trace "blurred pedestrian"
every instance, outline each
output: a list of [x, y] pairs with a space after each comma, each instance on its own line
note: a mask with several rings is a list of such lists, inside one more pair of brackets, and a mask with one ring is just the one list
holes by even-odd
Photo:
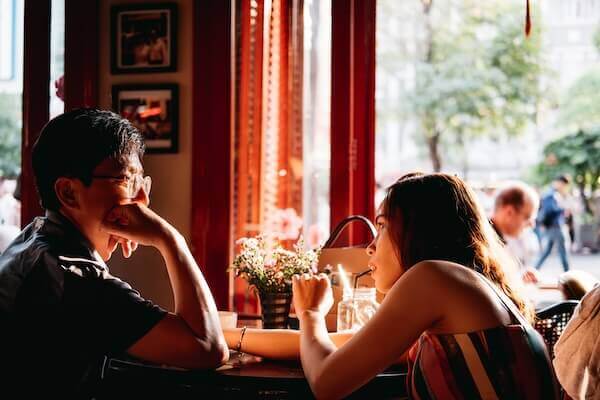
[[565, 205], [566, 197], [569, 191], [570, 181], [569, 177], [565, 175], [560, 175], [553, 180], [550, 190], [542, 197], [540, 209], [538, 215], [538, 219], [543, 229], [543, 235], [546, 241], [545, 246], [538, 260], [535, 265], [535, 269], [540, 269], [556, 244], [564, 271], [569, 271], [569, 265], [565, 243], [565, 235], [563, 231], [565, 224]]
[[496, 231], [501, 240], [506, 244], [506, 248], [521, 265], [521, 275], [524, 282], [531, 283], [535, 283], [539, 280], [535, 269], [528, 268], [528, 244], [526, 236], [528, 229], [532, 228], [535, 222], [539, 203], [539, 198], [535, 190], [525, 183], [518, 181], [512, 181], [504, 184], [496, 193], [491, 219], [492, 225]]

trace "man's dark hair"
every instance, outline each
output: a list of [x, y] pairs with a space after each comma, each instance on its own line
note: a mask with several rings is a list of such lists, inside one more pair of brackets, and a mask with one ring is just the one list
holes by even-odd
[[556, 181], [560, 181], [566, 184], [570, 184], [570, 179], [568, 175], [563, 175], [565, 174], [557, 176], [554, 180]]
[[61, 205], [55, 193], [54, 186], [57, 179], [61, 177], [77, 178], [87, 186], [91, 185], [93, 171], [101, 162], [108, 158], [112, 158], [120, 162], [130, 155], [137, 155], [141, 158], [144, 152], [143, 138], [139, 132], [129, 121], [110, 111], [85, 108], [71, 111], [58, 116], [50, 121], [45, 125], [33, 147], [32, 156], [33, 169], [37, 188], [41, 201], [42, 207], [49, 210], [58, 210]]

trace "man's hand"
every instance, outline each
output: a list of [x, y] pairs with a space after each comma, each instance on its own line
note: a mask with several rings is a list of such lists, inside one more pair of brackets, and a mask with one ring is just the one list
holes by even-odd
[[111, 245], [117, 243], [121, 245], [122, 253], [125, 258], [129, 258], [133, 252], [137, 249], [138, 245], [138, 243], [128, 239], [114, 235], [111, 235], [110, 242]]
[[529, 283], [534, 284], [538, 283], [539, 279], [539, 273], [534, 269], [530, 267], [529, 267], [523, 272], [522, 277], [522, 279], [524, 283]]
[[293, 290], [293, 297], [294, 305], [297, 315], [300, 316], [306, 311], [315, 311], [324, 317], [333, 305], [333, 297], [329, 279], [324, 273], [317, 276], [311, 276], [304, 274], [303, 276], [295, 275], [292, 280]]
[[124, 256], [128, 257], [138, 244], [152, 246], [160, 248], [168, 235], [173, 229], [165, 220], [149, 208], [143, 204], [136, 202], [114, 207], [106, 216], [103, 221], [102, 229], [115, 237], [122, 246]]

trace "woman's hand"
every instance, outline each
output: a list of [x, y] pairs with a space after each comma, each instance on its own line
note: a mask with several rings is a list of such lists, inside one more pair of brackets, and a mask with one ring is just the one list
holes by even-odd
[[333, 304], [333, 297], [329, 279], [326, 274], [320, 274], [316, 276], [312, 276], [305, 274], [301, 276], [297, 275], [293, 276], [292, 281], [294, 307], [298, 316], [300, 316], [306, 311], [313, 311], [323, 316], [325, 316]]

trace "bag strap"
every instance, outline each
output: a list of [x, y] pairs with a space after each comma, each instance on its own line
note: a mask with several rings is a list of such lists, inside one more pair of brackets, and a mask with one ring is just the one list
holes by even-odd
[[524, 317], [510, 298], [485, 276], [481, 273], [477, 273], [483, 280], [495, 293], [507, 311], [512, 315], [513, 319], [517, 320], [519, 324], [523, 326], [525, 330], [532, 330], [534, 329], [528, 321]]
[[542, 398], [547, 399], [559, 399], [560, 397], [556, 377], [549, 357], [547, 345], [541, 336], [524, 317], [510, 298], [486, 277], [482, 274], [478, 273], [482, 279], [496, 294], [507, 310], [519, 323], [522, 327], [525, 333], [534, 357], [534, 359], [542, 381]]
[[367, 218], [361, 215], [352, 215], [343, 219], [335, 228], [323, 246], [323, 248], [331, 248], [338, 238], [344, 229], [352, 222], [359, 221], [366, 225], [370, 234], [371, 234], [371, 239], [375, 238], [377, 234], [377, 230], [371, 221]]

